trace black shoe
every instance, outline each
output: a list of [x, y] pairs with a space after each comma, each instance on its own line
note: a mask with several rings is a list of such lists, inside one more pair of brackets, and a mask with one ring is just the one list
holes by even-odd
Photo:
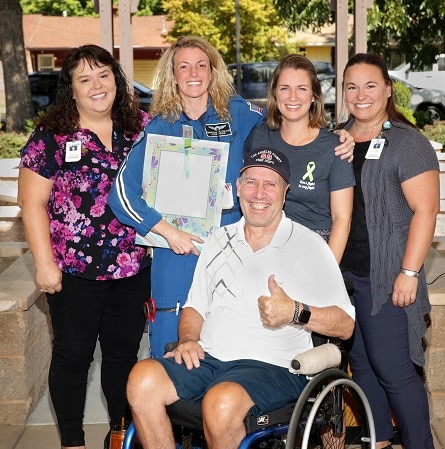
[[111, 429], [110, 429], [107, 434], [104, 440], [104, 449], [109, 449], [110, 445], [110, 441]]
[[[119, 430], [121, 429], [121, 425], [115, 424], [117, 425], [110, 425], [110, 429], [106, 435], [104, 441], [104, 449], [109, 449], [110, 447], [111, 430]], [[131, 421], [126, 424], [125, 429], [127, 429]]]

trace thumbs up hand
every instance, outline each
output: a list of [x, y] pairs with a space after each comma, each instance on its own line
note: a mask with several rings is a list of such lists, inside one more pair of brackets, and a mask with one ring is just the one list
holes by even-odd
[[292, 320], [295, 307], [295, 303], [284, 291], [275, 280], [275, 275], [271, 275], [268, 279], [268, 287], [270, 294], [270, 296], [263, 295], [258, 298], [258, 302], [260, 317], [264, 325], [272, 327], [277, 327], [284, 324], [289, 324]]

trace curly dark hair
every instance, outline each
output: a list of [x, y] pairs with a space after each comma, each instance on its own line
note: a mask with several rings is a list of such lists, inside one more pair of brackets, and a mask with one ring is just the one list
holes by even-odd
[[133, 135], [141, 130], [141, 115], [137, 101], [129, 87], [128, 81], [121, 67], [115, 58], [105, 49], [97, 45], [89, 44], [71, 50], [64, 59], [58, 80], [55, 98], [53, 102], [45, 113], [37, 119], [37, 125], [48, 131], [58, 134], [71, 134], [80, 128], [79, 122], [80, 116], [73, 96], [72, 81], [73, 72], [82, 61], [89, 64], [90, 68], [109, 66], [114, 75], [116, 86], [116, 96], [112, 108], [111, 115], [115, 128], [124, 134]]

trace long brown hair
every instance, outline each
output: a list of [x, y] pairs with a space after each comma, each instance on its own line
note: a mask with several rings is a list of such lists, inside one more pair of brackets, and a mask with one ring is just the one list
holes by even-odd
[[267, 123], [270, 129], [276, 130], [281, 126], [282, 120], [282, 115], [277, 106], [276, 91], [278, 80], [283, 70], [289, 68], [296, 70], [303, 70], [307, 72], [309, 76], [311, 84], [311, 89], [314, 97], [314, 101], [311, 106], [309, 113], [309, 127], [314, 128], [327, 127], [326, 114], [324, 107], [322, 92], [316, 70], [311, 61], [302, 55], [298, 54], [289, 54], [281, 59], [274, 71], [269, 82], [268, 91], [267, 114]]
[[399, 121], [416, 129], [418, 128], [406, 118], [402, 113], [397, 110], [394, 97], [393, 82], [389, 75], [387, 66], [383, 58], [377, 54], [369, 53], [358, 53], [351, 57], [347, 63], [343, 72], [343, 92], [344, 90], [344, 79], [347, 69], [357, 64], [366, 64], [374, 66], [378, 68], [385, 82], [391, 89], [391, 95], [387, 98], [386, 112], [390, 121]]

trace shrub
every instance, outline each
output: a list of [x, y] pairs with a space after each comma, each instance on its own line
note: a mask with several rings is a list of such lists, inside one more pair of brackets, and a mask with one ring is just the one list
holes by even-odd
[[398, 111], [402, 113], [409, 121], [415, 125], [417, 124], [417, 118], [414, 114], [412, 110], [410, 109], [411, 97], [412, 96], [411, 91], [408, 86], [398, 81], [394, 81], [393, 84], [394, 100]]
[[0, 132], [0, 159], [11, 158], [15, 158], [20, 157], [20, 150], [24, 145], [29, 137], [29, 133], [10, 133]]
[[397, 106], [401, 108], [409, 109], [411, 101], [411, 91], [409, 87], [398, 81], [394, 81], [393, 84], [394, 99]]
[[413, 111], [411, 109], [404, 107], [398, 106], [397, 104], [397, 110], [402, 113], [405, 117], [407, 119], [412, 123], [415, 125], [417, 124], [417, 121]]
[[437, 122], [433, 122], [435, 123], [431, 125], [425, 125], [425, 126], [422, 131], [425, 136], [429, 139], [433, 141], [435, 141], [442, 144], [445, 149], [445, 121], [441, 121]]
[[414, 114], [415, 120], [416, 118], [416, 123], [417, 127], [422, 129], [427, 125], [431, 125], [434, 123], [433, 122], [430, 115], [428, 111], [415, 111]]

